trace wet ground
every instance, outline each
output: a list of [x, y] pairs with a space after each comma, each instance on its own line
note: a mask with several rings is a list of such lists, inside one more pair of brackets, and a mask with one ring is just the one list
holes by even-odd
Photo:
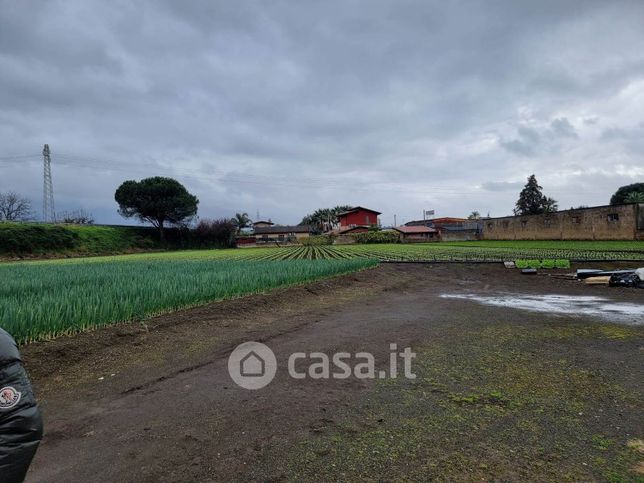
[[598, 296], [549, 294], [541, 295], [534, 295], [530, 293], [521, 293], [511, 292], [494, 295], [479, 295], [475, 293], [450, 293], [442, 294], [441, 298], [466, 300], [482, 304], [536, 312], [542, 312], [553, 316], [562, 315], [573, 316], [581, 318], [594, 318], [610, 322], [638, 325], [644, 325], [644, 304], [614, 301], [611, 297]]
[[[127, 324], [26, 347], [23, 351], [43, 407], [47, 432], [27, 481], [417, 481], [421, 480], [498, 481], [636, 481], [644, 470], [644, 327], [640, 326], [644, 290], [590, 286], [549, 276], [525, 276], [497, 265], [389, 265], [335, 279], [170, 314], [135, 324]], [[400, 349], [410, 347], [418, 354], [411, 365], [416, 379], [292, 379], [287, 372], [287, 360], [292, 352], [371, 352], [378, 371], [388, 369], [392, 342]], [[278, 375], [264, 390], [241, 390], [228, 376], [227, 359], [234, 346], [249, 340], [263, 341], [277, 354]]]

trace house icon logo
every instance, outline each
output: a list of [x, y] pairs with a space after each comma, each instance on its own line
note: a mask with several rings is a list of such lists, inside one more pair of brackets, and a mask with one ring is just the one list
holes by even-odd
[[257, 342], [246, 342], [236, 347], [231, 354], [228, 360], [228, 368], [231, 379], [238, 385], [243, 388], [252, 390], [261, 389], [270, 383], [273, 379], [277, 370], [277, 364], [275, 356], [271, 349], [264, 344]]
[[241, 359], [240, 364], [240, 374], [244, 377], [260, 377], [264, 376], [266, 367], [265, 361], [257, 354], [253, 350]]

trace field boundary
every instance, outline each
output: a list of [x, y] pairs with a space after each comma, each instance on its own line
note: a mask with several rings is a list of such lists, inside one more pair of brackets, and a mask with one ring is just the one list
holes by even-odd
[[[379, 263], [404, 264], [448, 264], [452, 263], [457, 264], [496, 264], [503, 263], [507, 261], [515, 261], [510, 259], [500, 260], [470, 260], [455, 259], [451, 260], [380, 260]], [[567, 259], [572, 263], [612, 263], [616, 262], [633, 263], [644, 263], [644, 259]]]

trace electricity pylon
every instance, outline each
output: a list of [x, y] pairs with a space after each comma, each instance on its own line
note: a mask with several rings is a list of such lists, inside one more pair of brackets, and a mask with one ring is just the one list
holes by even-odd
[[55, 222], [53, 185], [52, 181], [50, 152], [49, 145], [45, 143], [43, 151], [43, 167], [44, 171], [43, 186], [43, 221], [48, 222]]

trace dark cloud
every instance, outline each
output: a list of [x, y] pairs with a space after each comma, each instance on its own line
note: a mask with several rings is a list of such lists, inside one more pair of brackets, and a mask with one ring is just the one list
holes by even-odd
[[522, 189], [525, 183], [526, 182], [501, 182], [490, 181], [482, 183], [481, 187], [485, 190], [490, 191], [511, 191], [515, 192]]
[[574, 127], [567, 118], [563, 117], [564, 118], [558, 118], [553, 120], [550, 125], [551, 131], [554, 136], [558, 137], [571, 138], [575, 138], [575, 139], [579, 137]]
[[[341, 204], [374, 205], [389, 223], [394, 214], [417, 213], [434, 207], [438, 213], [460, 215], [476, 211], [507, 214], [514, 206], [516, 182], [533, 173], [566, 204], [604, 204], [618, 186], [644, 178], [642, 151], [633, 130], [644, 120], [644, 5], [630, 1], [451, 2], [400, 0], [304, 2], [148, 1], [43, 1], [2, 2], [0, 14], [0, 189], [18, 189], [38, 201], [41, 178], [37, 157], [19, 162], [1, 159], [5, 155], [38, 153], [46, 141], [52, 146], [57, 204], [62, 209], [90, 208], [102, 222], [119, 222], [112, 195], [121, 180], [159, 174], [175, 176], [200, 197], [203, 216], [221, 216], [242, 210], [290, 223], [318, 206]], [[584, 190], [572, 190], [582, 175], [593, 174]]]
[[513, 153], [529, 157], [535, 156], [536, 152], [535, 146], [523, 140], [519, 139], [515, 139], [510, 141], [500, 141], [501, 146], [510, 152]]
[[508, 151], [512, 153], [528, 157], [535, 157], [542, 154], [556, 155], [560, 153], [565, 146], [566, 139], [577, 139], [580, 137], [574, 127], [566, 117], [563, 117], [554, 119], [545, 126], [540, 128], [521, 126], [517, 127], [517, 138], [511, 140], [499, 139], [499, 144]]

